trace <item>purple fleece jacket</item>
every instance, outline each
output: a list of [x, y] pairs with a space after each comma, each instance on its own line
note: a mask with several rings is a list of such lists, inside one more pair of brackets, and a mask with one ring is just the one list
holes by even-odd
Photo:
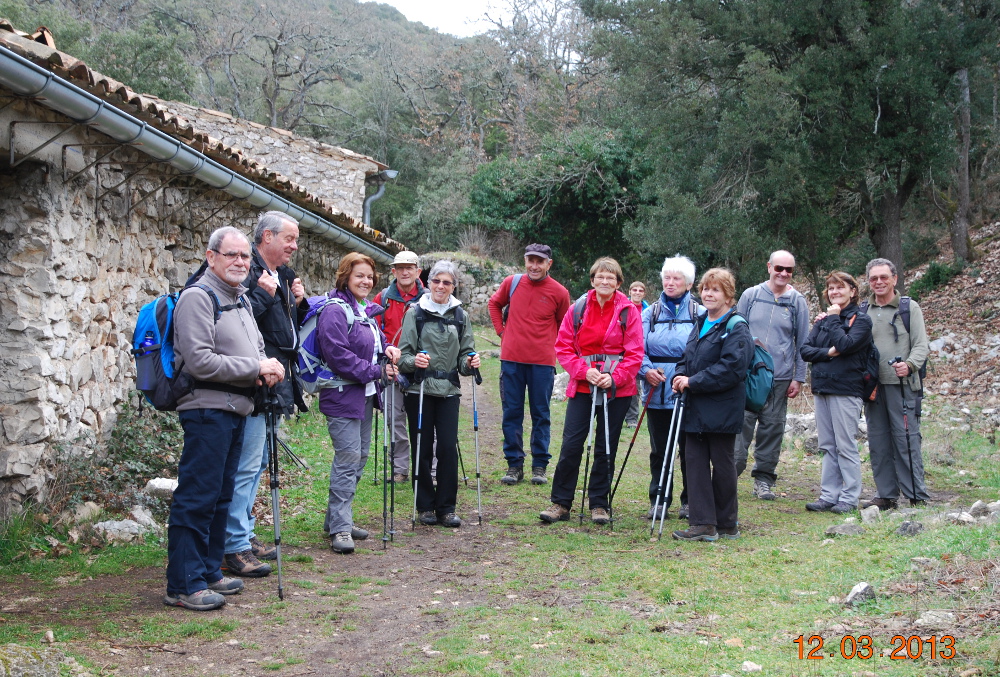
[[[338, 305], [329, 305], [321, 312], [318, 320], [316, 333], [321, 356], [325, 363], [341, 378], [358, 382], [338, 388], [329, 388], [321, 391], [319, 408], [323, 414], [333, 417], [360, 419], [364, 418], [365, 384], [379, 379], [381, 372], [379, 365], [371, 361], [374, 348], [374, 338], [370, 326], [357, 320], [348, 333], [348, 324], [344, 309]], [[326, 296], [342, 299], [358, 312], [358, 305], [351, 292], [333, 289]], [[382, 310], [380, 306], [369, 301], [364, 310], [370, 318]], [[377, 383], [377, 406], [381, 409], [381, 386]], [[386, 340], [380, 329], [375, 325], [380, 337], [384, 353]]]

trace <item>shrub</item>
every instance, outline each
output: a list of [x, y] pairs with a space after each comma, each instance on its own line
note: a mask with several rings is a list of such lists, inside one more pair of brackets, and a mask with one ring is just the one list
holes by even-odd
[[963, 270], [964, 266], [964, 261], [957, 261], [950, 265], [944, 265], [937, 262], [932, 262], [928, 267], [924, 275], [912, 283], [909, 288], [909, 295], [915, 300], [919, 301], [922, 296], [928, 292], [946, 284]]

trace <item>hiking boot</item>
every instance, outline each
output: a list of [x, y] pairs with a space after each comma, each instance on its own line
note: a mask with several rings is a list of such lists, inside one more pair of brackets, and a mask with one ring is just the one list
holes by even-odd
[[805, 504], [806, 511], [819, 512], [830, 511], [836, 504], [822, 499]]
[[343, 554], [349, 554], [354, 552], [355, 547], [351, 532], [345, 532], [337, 532], [331, 536], [331, 549], [335, 552]]
[[754, 481], [753, 495], [762, 500], [776, 500], [776, 494], [774, 493], [772, 485], [765, 481], [759, 479]]
[[667, 511], [667, 506], [661, 503], [658, 507], [652, 505], [648, 511], [646, 517], [647, 520], [657, 520], [661, 519], [661, 515], [665, 519], [669, 519], [669, 514]]
[[719, 538], [717, 530], [714, 525], [694, 525], [685, 530], [674, 531], [672, 535], [674, 539], [678, 540], [699, 541], [715, 541]]
[[227, 595], [240, 594], [244, 589], [244, 584], [242, 580], [227, 577], [223, 577], [218, 581], [209, 584], [208, 589], [221, 595]]
[[916, 499], [909, 499], [910, 507], [926, 507], [928, 504], [926, 500]]
[[718, 535], [722, 538], [733, 540], [738, 539], [741, 535], [737, 524], [737, 526], [726, 528], [717, 528]]
[[402, 484], [407, 482], [408, 478], [406, 474], [399, 473], [395, 473], [392, 477], [392, 483], [397, 484]]
[[873, 499], [867, 500], [861, 502], [861, 507], [866, 508], [874, 506], [878, 507], [882, 511], [896, 509], [898, 505], [897, 501], [892, 499], [886, 499], [878, 497], [874, 497]]
[[268, 576], [271, 572], [271, 567], [257, 559], [253, 554], [251, 550], [248, 549], [237, 553], [226, 554], [223, 561], [222, 568], [232, 574], [243, 577], [263, 577]]
[[431, 525], [435, 525], [438, 523], [438, 519], [436, 515], [433, 511], [424, 511], [419, 513], [418, 520], [421, 524], [430, 526]]
[[356, 541], [365, 540], [369, 537], [369, 533], [367, 530], [360, 528], [356, 526], [352, 526], [351, 533], [351, 538]]
[[196, 611], [204, 611], [217, 609], [226, 604], [225, 596], [207, 589], [203, 589], [189, 595], [182, 594], [172, 595], [168, 593], [164, 596], [163, 601], [164, 605], [171, 606], [177, 606]]
[[251, 551], [258, 560], [275, 560], [277, 557], [277, 551], [274, 546], [265, 544], [258, 540], [256, 536], [250, 539]]
[[536, 485], [545, 485], [548, 481], [546, 474], [546, 467], [532, 467], [532, 471], [531, 484]]
[[679, 510], [678, 515], [678, 519], [689, 519], [689, 507], [687, 503], [682, 503]]
[[599, 525], [605, 525], [610, 523], [610, 515], [607, 509], [603, 508], [594, 508], [592, 511], [592, 523]]
[[843, 514], [851, 512], [856, 510], [856, 506], [851, 505], [844, 502], [839, 502], [828, 510], [836, 514]]
[[456, 513], [452, 512], [453, 513], [448, 513], [438, 518], [438, 521], [442, 526], [452, 528], [459, 528], [462, 524], [462, 520], [458, 517]]
[[509, 466], [506, 474], [500, 480], [502, 484], [510, 486], [516, 485], [518, 483], [523, 479], [523, 467]]
[[543, 521], [549, 523], [553, 523], [557, 521], [567, 521], [570, 517], [570, 509], [561, 505], [553, 503], [548, 509], [540, 513], [539, 517]]

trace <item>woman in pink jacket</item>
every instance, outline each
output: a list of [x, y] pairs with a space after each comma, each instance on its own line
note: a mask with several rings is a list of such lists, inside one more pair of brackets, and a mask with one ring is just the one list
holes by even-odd
[[[610, 522], [608, 497], [614, 470], [614, 460], [621, 431], [631, 398], [636, 392], [636, 375], [643, 359], [642, 316], [626, 295], [618, 291], [624, 279], [620, 266], [614, 259], [605, 257], [597, 260], [589, 270], [593, 289], [579, 299], [563, 319], [555, 345], [558, 360], [569, 375], [567, 391], [568, 401], [560, 455], [553, 479], [551, 496], [552, 506], [540, 514], [540, 519], [549, 523], [569, 519], [585, 444], [593, 418], [597, 417], [593, 462], [587, 490], [594, 524], [606, 524]], [[606, 439], [605, 420], [611, 434]]]

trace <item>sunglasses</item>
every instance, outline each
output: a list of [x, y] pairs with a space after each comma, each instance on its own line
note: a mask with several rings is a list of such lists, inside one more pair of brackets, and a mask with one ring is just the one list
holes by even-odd
[[791, 275], [794, 274], [795, 266], [783, 266], [775, 264], [772, 264], [772, 267], [775, 272], [780, 273], [786, 272]]
[[449, 287], [453, 286], [455, 284], [451, 281], [436, 278], [431, 280], [431, 284]]

